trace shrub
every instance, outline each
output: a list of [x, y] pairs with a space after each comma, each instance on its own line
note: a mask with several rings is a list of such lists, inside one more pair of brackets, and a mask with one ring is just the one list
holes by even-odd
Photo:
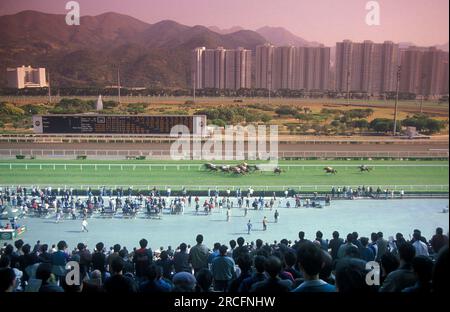
[[357, 120], [353, 120], [351, 123], [352, 127], [357, 128], [369, 128], [369, 122], [365, 119], [359, 119]]
[[444, 123], [438, 120], [429, 118], [428, 116], [422, 115], [415, 115], [413, 116], [403, 120], [402, 123], [403, 126], [408, 126], [415, 127], [419, 131], [426, 132], [432, 134], [438, 132], [444, 127]]
[[295, 116], [297, 113], [297, 109], [293, 107], [289, 106], [279, 106], [275, 111], [279, 116], [283, 116], [290, 115]]
[[23, 116], [25, 113], [26, 112], [22, 109], [10, 103], [5, 102], [1, 102], [3, 103], [0, 103], [0, 114], [2, 115], [19, 116]]

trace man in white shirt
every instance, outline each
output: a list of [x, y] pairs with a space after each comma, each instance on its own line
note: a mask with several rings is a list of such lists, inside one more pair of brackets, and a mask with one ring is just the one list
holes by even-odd
[[412, 244], [415, 249], [416, 253], [415, 252], [416, 256], [429, 256], [428, 248], [427, 244], [426, 244], [420, 240], [420, 233], [416, 232], [413, 235], [414, 242]]

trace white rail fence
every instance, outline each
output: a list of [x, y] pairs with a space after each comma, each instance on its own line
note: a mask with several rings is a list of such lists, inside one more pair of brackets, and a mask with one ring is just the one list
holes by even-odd
[[[55, 190], [59, 188], [61, 190], [66, 189], [87, 190], [90, 188], [93, 190], [99, 190], [104, 186], [108, 192], [110, 189], [115, 190], [122, 187], [123, 189], [123, 193], [127, 194], [129, 186], [135, 191], [137, 190], [146, 191], [151, 191], [154, 187], [158, 190], [166, 190], [170, 188], [173, 191], [181, 191], [184, 187], [188, 191], [205, 191], [210, 190], [212, 195], [216, 189], [221, 192], [228, 190], [233, 192], [238, 189], [244, 192], [248, 191], [249, 185], [124, 185], [118, 184], [114, 185], [110, 184], [106, 184], [102, 185], [98, 184], [88, 184], [84, 185], [76, 184], [69, 184], [65, 185], [57, 184], [33, 185], [21, 185], [29, 190], [34, 187], [51, 187]], [[303, 192], [326, 191], [331, 191], [332, 188], [343, 187], [344, 185], [265, 185], [255, 185], [250, 187], [255, 191], [265, 191], [269, 192], [290, 190]], [[410, 192], [415, 191], [424, 191], [447, 192], [449, 191], [449, 185], [403, 185], [381, 184], [367, 186], [372, 186], [374, 193], [378, 187], [382, 190], [382, 195], [384, 190], [389, 190]], [[19, 186], [17, 184], [13, 185], [0, 185], [1, 189], [10, 188], [15, 188]], [[354, 190], [362, 185], [345, 185], [347, 188], [351, 188]]]
[[[0, 158], [14, 158], [18, 155], [32, 156], [46, 158], [73, 158], [79, 156], [86, 156], [94, 158], [120, 158], [144, 156], [149, 159], [162, 160], [171, 159], [170, 151], [166, 149], [138, 150], [133, 150], [79, 149], [27, 149], [22, 148], [18, 149], [0, 149]], [[314, 157], [333, 158], [391, 158], [449, 158], [449, 153], [448, 149], [438, 149], [440, 150], [417, 151], [354, 151], [350, 150], [346, 151], [278, 151], [279, 158], [310, 158]], [[245, 159], [258, 159], [257, 153], [249, 153], [245, 151], [243, 153]], [[193, 151], [191, 155], [186, 154], [184, 158], [190, 159], [202, 154], [201, 151]]]

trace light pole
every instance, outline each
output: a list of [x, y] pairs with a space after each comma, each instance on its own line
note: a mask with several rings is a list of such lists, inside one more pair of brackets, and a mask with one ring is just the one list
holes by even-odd
[[401, 66], [398, 66], [397, 72], [396, 91], [395, 103], [394, 114], [394, 121], [393, 132], [393, 136], [396, 136], [397, 131], [397, 127], [398, 109], [399, 89], [400, 80], [401, 70]]
[[347, 84], [346, 82], [347, 86], [346, 85], [347, 92], [347, 106], [351, 105], [350, 104], [350, 70], [351, 69], [347, 68]]

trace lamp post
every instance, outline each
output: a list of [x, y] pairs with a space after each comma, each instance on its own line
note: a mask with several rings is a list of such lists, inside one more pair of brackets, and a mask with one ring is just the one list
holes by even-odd
[[393, 132], [393, 136], [396, 136], [397, 130], [398, 109], [399, 90], [400, 79], [401, 71], [401, 66], [398, 66], [397, 73], [396, 92], [395, 102], [394, 115], [394, 121]]

